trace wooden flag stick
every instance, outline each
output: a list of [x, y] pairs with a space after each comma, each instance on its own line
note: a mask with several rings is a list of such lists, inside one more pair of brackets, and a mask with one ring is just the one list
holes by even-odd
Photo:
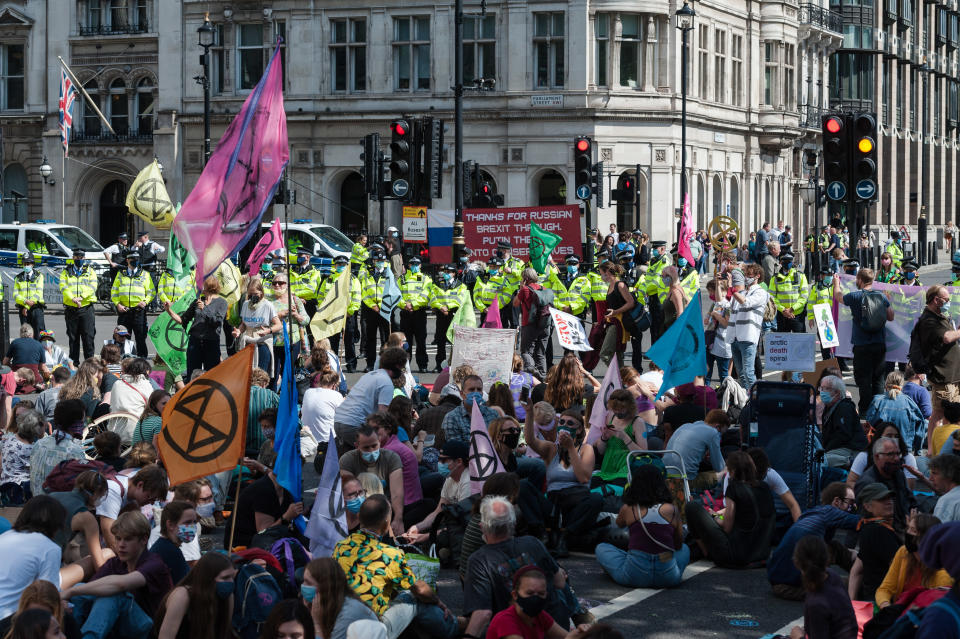
[[116, 134], [109, 122], [89, 95], [83, 86], [79, 81], [73, 72], [61, 56], [57, 56], [64, 69], [72, 79], [76, 87], [94, 110], [111, 134], [116, 135]]
[[239, 472], [237, 478], [237, 486], [235, 503], [231, 515], [231, 523], [229, 539], [229, 543], [226, 549], [228, 553], [232, 551], [237, 517], [238, 508], [242, 482], [242, 478], [243, 458], [238, 463]]

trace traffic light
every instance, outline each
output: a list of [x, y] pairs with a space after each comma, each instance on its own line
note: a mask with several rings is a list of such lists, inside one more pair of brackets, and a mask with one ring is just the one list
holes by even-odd
[[847, 117], [843, 114], [829, 114], [822, 117], [823, 152], [824, 160], [824, 174], [828, 186], [834, 182], [841, 182], [846, 191], [848, 186], [849, 144], [847, 128]]
[[392, 121], [391, 126], [392, 140], [390, 146], [391, 156], [390, 169], [391, 173], [390, 182], [391, 194], [400, 200], [408, 201], [416, 190], [416, 174], [414, 130], [409, 121], [402, 119]]
[[442, 159], [444, 132], [443, 120], [427, 117], [421, 120], [421, 134], [418, 141], [423, 148], [423, 164], [422, 171], [424, 192], [422, 200], [426, 200], [442, 197], [442, 178], [443, 172]]
[[382, 178], [380, 168], [379, 154], [380, 144], [380, 137], [379, 133], [372, 133], [365, 136], [361, 142], [363, 149], [360, 157], [364, 164], [363, 177], [365, 193], [371, 196], [378, 196], [380, 192]]
[[853, 175], [851, 181], [857, 200], [864, 201], [871, 201], [875, 199], [877, 194], [877, 154], [876, 150], [877, 130], [876, 118], [870, 113], [861, 113], [853, 116], [852, 161], [852, 171]]
[[594, 186], [593, 147], [591, 138], [584, 136], [578, 136], [574, 142], [575, 188], [576, 197], [581, 200], [588, 200], [592, 197]]
[[633, 206], [636, 198], [636, 177], [632, 175], [627, 174], [621, 175], [618, 181], [617, 188], [611, 191], [611, 200], [614, 202], [619, 202]]
[[463, 208], [472, 208], [475, 206], [474, 201], [476, 190], [476, 185], [478, 170], [478, 166], [476, 162], [471, 160], [465, 160], [462, 165], [462, 183], [459, 187], [462, 189], [463, 203]]

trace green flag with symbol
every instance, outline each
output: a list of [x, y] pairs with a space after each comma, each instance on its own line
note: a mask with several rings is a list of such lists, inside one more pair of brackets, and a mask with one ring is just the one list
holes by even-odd
[[544, 273], [549, 257], [553, 250], [560, 242], [562, 238], [560, 236], [543, 229], [535, 223], [531, 223], [531, 229], [529, 251], [530, 262], [536, 271], [540, 274]]
[[448, 341], [452, 343], [454, 339], [455, 329], [456, 326], [477, 327], [477, 319], [469, 289], [466, 288], [461, 298], [461, 304], [452, 319], [446, 334]]
[[[148, 331], [148, 335], [155, 347], [157, 353], [170, 369], [174, 375], [183, 375], [186, 371], [186, 357], [187, 335], [190, 325], [184, 326], [174, 321], [167, 312], [162, 312], [153, 323]], [[172, 311], [181, 316], [190, 306], [196, 298], [196, 294], [191, 291], [175, 301], [171, 307]]]
[[196, 263], [196, 261], [186, 248], [179, 241], [175, 234], [171, 233], [169, 256], [167, 262], [167, 266], [176, 279], [179, 280], [191, 276], [190, 270]]

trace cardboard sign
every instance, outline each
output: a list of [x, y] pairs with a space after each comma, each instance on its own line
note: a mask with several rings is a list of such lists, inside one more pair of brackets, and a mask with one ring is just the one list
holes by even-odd
[[839, 337], [833, 319], [831, 305], [825, 303], [812, 306], [822, 349], [839, 346]]
[[815, 371], [815, 359], [816, 335], [805, 333], [780, 333], [772, 332], [764, 335], [765, 370], [808, 371]]
[[580, 205], [560, 205], [549, 207], [533, 207], [486, 209], [467, 209], [463, 210], [464, 237], [466, 245], [472, 249], [474, 259], [484, 261], [494, 256], [498, 242], [505, 239], [511, 242], [513, 256], [524, 261], [528, 260], [531, 223], [537, 223], [541, 229], [559, 235], [562, 241], [553, 251], [555, 261], [559, 263], [568, 256], [581, 254], [581, 240]]
[[493, 383], [499, 381], [509, 385], [511, 376], [516, 333], [515, 329], [472, 328], [458, 325], [455, 329], [450, 365], [451, 371], [461, 364], [469, 364], [484, 381], [484, 389], [488, 390]]
[[559, 343], [562, 348], [575, 351], [589, 351], [594, 349], [589, 344], [587, 334], [583, 325], [579, 318], [551, 307], [549, 310], [554, 323]]
[[839, 364], [837, 358], [832, 358], [827, 360], [823, 360], [816, 362], [814, 371], [810, 372], [804, 372], [802, 376], [804, 383], [811, 385], [817, 388], [817, 383], [823, 370], [826, 368], [838, 368]]

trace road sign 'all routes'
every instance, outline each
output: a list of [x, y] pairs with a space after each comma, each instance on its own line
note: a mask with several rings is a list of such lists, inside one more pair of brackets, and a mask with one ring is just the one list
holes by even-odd
[[843, 182], [837, 181], [833, 181], [828, 184], [826, 191], [829, 198], [836, 201], [845, 199], [847, 192], [846, 186]]

